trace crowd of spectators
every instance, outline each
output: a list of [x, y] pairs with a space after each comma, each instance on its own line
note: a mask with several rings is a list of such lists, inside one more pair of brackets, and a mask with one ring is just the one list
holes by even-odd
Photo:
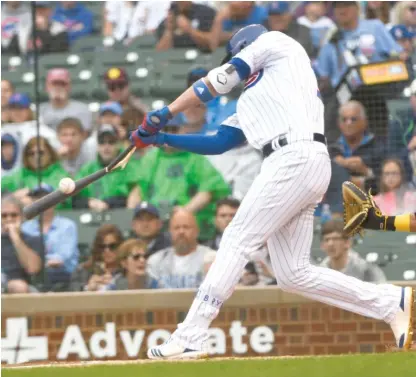
[[[23, 223], [21, 207], [56, 189], [60, 179], [69, 176], [77, 179], [101, 169], [129, 144], [129, 132], [140, 124], [148, 108], [132, 89], [131, 78], [123, 67], [113, 66], [102, 77], [108, 95], [94, 114], [88, 104], [71, 97], [71, 72], [64, 68], [50, 68], [43, 83], [48, 99], [38, 107], [40, 138], [32, 100], [26, 93], [17, 92], [10, 81], [2, 80], [1, 119], [2, 201], [2, 275], [9, 293], [54, 289], [61, 286], [74, 291], [89, 291], [144, 288], [196, 288], [213, 261], [224, 230], [231, 220], [261, 167], [263, 156], [248, 143], [219, 156], [202, 156], [164, 146], [136, 152], [126, 168], [107, 175], [43, 215], [42, 222], [36, 219]], [[412, 78], [416, 65], [416, 2], [212, 2], [208, 1], [156, 2], [107, 1], [102, 3], [100, 27], [87, 3], [70, 1], [65, 2], [36, 2], [37, 47], [41, 54], [70, 51], [74, 44], [86, 36], [99, 34], [128, 46], [138, 37], [152, 35], [156, 36], [155, 51], [192, 47], [207, 53], [221, 49], [235, 31], [248, 24], [259, 23], [295, 38], [307, 51], [316, 74], [326, 108], [325, 117], [333, 174], [329, 189], [316, 211], [317, 216], [325, 212], [322, 222], [342, 215], [341, 183], [348, 179], [367, 190], [371, 188], [380, 209], [392, 215], [416, 210], [416, 81], [411, 87], [405, 110], [386, 119], [382, 125], [372, 117], [374, 110], [356, 98], [340, 103], [335, 93], [350, 65], [396, 59], [405, 60]], [[97, 231], [87, 262], [79, 263], [77, 224], [60, 214], [61, 210], [79, 209], [101, 212], [122, 208], [134, 211], [128, 238], [116, 225], [104, 225]], [[322, 227], [322, 250], [329, 254], [322, 264], [366, 280], [383, 281], [382, 272], [367, 266], [351, 248], [351, 240], [343, 236], [338, 223], [334, 219]], [[164, 131], [172, 133], [214, 133], [222, 122], [236, 111], [236, 101], [219, 97], [211, 102], [188, 109], [171, 120]], [[2, 53], [29, 57], [33, 50], [31, 13], [28, 3], [7, 1], [2, 6]], [[271, 284], [274, 279], [268, 258], [250, 262], [240, 283], [244, 285]], [[183, 89], [207, 74], [209, 67], [191, 67]]]

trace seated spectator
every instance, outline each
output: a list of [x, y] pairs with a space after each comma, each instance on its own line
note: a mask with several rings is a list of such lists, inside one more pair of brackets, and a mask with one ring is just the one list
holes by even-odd
[[205, 243], [207, 246], [214, 250], [218, 250], [222, 237], [223, 233], [228, 225], [232, 220], [236, 213], [240, 205], [240, 201], [236, 199], [232, 198], [226, 198], [218, 201], [216, 205], [215, 224], [216, 233], [214, 238]]
[[108, 101], [100, 105], [99, 112], [99, 117], [98, 121], [99, 125], [109, 124], [116, 128], [120, 140], [126, 139], [128, 135], [126, 128], [122, 126], [122, 121], [123, 109], [121, 105], [117, 102]]
[[[43, 236], [45, 241], [45, 265], [47, 278], [46, 285], [47, 289], [53, 289], [56, 284], [64, 285], [66, 287], [69, 283], [71, 275], [78, 265], [79, 252], [77, 244], [78, 242], [78, 233], [77, 226], [73, 220], [55, 214], [55, 206], [43, 211], [42, 222], [38, 218], [25, 222], [22, 226], [23, 231], [32, 236]], [[33, 200], [38, 200], [54, 191], [53, 187], [47, 184], [43, 184], [31, 190], [29, 194]]]
[[[69, 46], [68, 35], [65, 24], [50, 19], [54, 5], [54, 2], [44, 1], [38, 1], [36, 4], [36, 14], [37, 44], [38, 51], [40, 54], [49, 53], [55, 53], [68, 51]], [[33, 50], [33, 38], [31, 34], [28, 43], [27, 50], [32, 53]]]
[[119, 261], [117, 259], [117, 250], [123, 241], [123, 237], [122, 233], [118, 227], [112, 224], [103, 224], [97, 231], [94, 239], [90, 256], [88, 260], [77, 267], [71, 278], [70, 291], [96, 291], [105, 290], [106, 286], [112, 282], [114, 277], [119, 273], [120, 269]]
[[64, 25], [65, 29], [68, 34], [69, 42], [71, 44], [76, 40], [84, 36], [92, 34], [93, 30], [93, 13], [80, 2], [74, 1], [60, 1], [56, 7], [51, 17], [51, 21], [55, 21]]
[[388, 129], [387, 146], [388, 144], [388, 155], [399, 158], [402, 162], [404, 166], [406, 174], [406, 180], [410, 181], [413, 179], [416, 168], [412, 167], [411, 159], [411, 155], [416, 149], [416, 79], [411, 87], [410, 105], [407, 112], [401, 113], [400, 115], [389, 120]]
[[11, 119], [10, 118], [10, 113], [8, 105], [10, 97], [11, 97], [14, 92], [14, 88], [12, 83], [9, 81], [5, 79], [1, 80], [1, 124], [10, 123]]
[[227, 43], [233, 34], [238, 30], [245, 26], [252, 24], [263, 24], [267, 19], [267, 10], [262, 6], [256, 5], [254, 1], [229, 1], [216, 15], [211, 30], [209, 47], [213, 52], [219, 46]]
[[[91, 184], [84, 189], [74, 198], [73, 203], [75, 208], [89, 208], [95, 211], [104, 211], [113, 208], [121, 208], [126, 207], [129, 195], [136, 184], [136, 179], [138, 167], [134, 162], [136, 160], [131, 160], [125, 169], [117, 169]], [[113, 126], [109, 125], [102, 125], [97, 132], [97, 139], [98, 145], [97, 149], [98, 153], [96, 160], [90, 162], [84, 165], [79, 171], [77, 177], [79, 179], [95, 172], [107, 166], [117, 155], [120, 151], [118, 144], [119, 140], [117, 132]]]
[[19, 1], [7, 1], [2, 3], [1, 10], [1, 26], [2, 30], [1, 35], [1, 53], [17, 55], [25, 53], [28, 40], [32, 28], [31, 15], [29, 4]]
[[[215, 232], [213, 221], [215, 210], [215, 202], [229, 194], [231, 190], [220, 174], [212, 165], [205, 156], [195, 154], [185, 151], [177, 150], [168, 146], [150, 149], [141, 159], [140, 164], [141, 168], [137, 169], [136, 175], [139, 186], [141, 199], [152, 203], [165, 213], [169, 213], [176, 205], [192, 212], [196, 215], [201, 232], [201, 236], [206, 240], [212, 238]], [[164, 131], [172, 133], [184, 132], [175, 123], [169, 122]]]
[[268, 18], [266, 24], [270, 31], [278, 31], [283, 33], [294, 39], [300, 43], [306, 51], [309, 56], [311, 57], [315, 56], [315, 50], [312, 41], [309, 29], [305, 26], [298, 23], [290, 11], [290, 3], [285, 1], [280, 1], [276, 2], [270, 2], [268, 8]]
[[107, 1], [105, 5], [105, 15], [103, 29], [103, 36], [112, 36], [118, 41], [125, 41], [127, 44], [136, 37], [147, 34], [153, 34], [161, 22], [166, 18], [170, 5], [170, 1], [160, 1], [156, 2], [150, 1], [142, 1], [138, 2], [130, 1]]
[[343, 222], [338, 220], [331, 220], [324, 224], [321, 231], [321, 248], [328, 256], [320, 263], [320, 266], [333, 269], [366, 282], [381, 283], [385, 282], [386, 278], [382, 270], [377, 265], [369, 263], [360, 257], [360, 255], [351, 248], [352, 244], [350, 238], [343, 233]]
[[416, 192], [410, 189], [408, 184], [406, 184], [406, 180], [404, 168], [402, 162], [397, 159], [388, 159], [384, 160], [381, 168], [380, 193], [373, 198], [383, 213], [389, 216], [393, 216], [411, 212], [416, 212]]
[[329, 30], [335, 27], [334, 22], [330, 18], [325, 15], [327, 10], [327, 4], [322, 1], [310, 1], [305, 3], [305, 15], [298, 18], [297, 22], [301, 25], [310, 28], [311, 39], [316, 51], [318, 51], [322, 45], [324, 41], [325, 37]]
[[215, 15], [215, 10], [205, 5], [189, 1], [172, 1], [166, 20], [160, 23], [156, 33], [159, 41], [155, 47], [158, 51], [174, 48], [195, 47], [204, 50], [208, 50], [210, 46], [210, 32]]
[[158, 288], [172, 289], [175, 288], [198, 288], [203, 279], [204, 255], [212, 250], [205, 246], [198, 244], [198, 235], [199, 231], [195, 216], [191, 212], [181, 209], [174, 212], [171, 218], [169, 226], [173, 246], [159, 251], [151, 256], [148, 260], [148, 273], [152, 281], [152, 286]]
[[391, 10], [391, 3], [387, 1], [368, 1], [367, 3], [366, 1], [365, 15], [365, 19], [369, 20], [373, 19], [377, 19], [381, 21], [385, 25], [389, 24], [390, 20]]
[[123, 113], [128, 114], [130, 119], [126, 119], [131, 127], [137, 127], [137, 125], [142, 123], [144, 116], [147, 111], [147, 107], [142, 103], [140, 99], [132, 94], [130, 90], [129, 79], [126, 71], [122, 68], [115, 67], [110, 69], [105, 73], [104, 79], [106, 84], [109, 101], [118, 102], [123, 107]]
[[10, 98], [8, 104], [9, 119], [10, 123], [4, 125], [1, 129], [1, 134], [10, 134], [18, 141], [20, 148], [24, 148], [24, 147], [30, 138], [38, 136], [38, 132], [49, 141], [54, 148], [60, 147], [55, 131], [46, 126], [42, 122], [39, 126], [39, 130], [37, 123], [33, 118], [33, 113], [30, 107], [31, 103], [30, 99], [26, 94], [18, 93], [14, 93]]
[[28, 293], [31, 291], [36, 291], [35, 287], [31, 287], [31, 277], [38, 274], [42, 269], [42, 258], [43, 252], [42, 241], [40, 237], [32, 236], [23, 231], [21, 227], [23, 219], [22, 213], [23, 207], [22, 203], [12, 196], [7, 196], [2, 198], [1, 205], [1, 228], [2, 232], [1, 237], [1, 264], [2, 278], [5, 278], [5, 283], [7, 287], [7, 293]]
[[117, 258], [122, 271], [114, 276], [112, 280], [104, 289], [107, 290], [124, 290], [139, 289], [154, 288], [150, 286], [151, 280], [146, 272], [147, 264], [146, 243], [140, 240], [134, 239], [130, 239], [122, 243], [117, 250]]
[[49, 69], [46, 80], [46, 88], [49, 98], [49, 102], [41, 104], [39, 112], [41, 118], [46, 125], [55, 130], [60, 122], [64, 119], [70, 117], [80, 119], [81, 122], [85, 131], [90, 132], [92, 127], [92, 115], [86, 104], [75, 100], [70, 100], [71, 84], [70, 74], [68, 70], [60, 68]]
[[415, 18], [416, 10], [416, 1], [401, 1], [396, 3], [393, 13], [394, 14], [392, 22], [394, 24], [402, 24], [406, 26], [411, 32], [416, 33], [416, 16]]
[[[30, 190], [37, 187], [40, 173], [43, 182], [54, 187], [58, 187], [60, 180], [68, 175], [60, 163], [56, 152], [45, 138], [40, 137], [39, 142], [35, 136], [26, 145], [23, 151], [23, 167], [12, 174], [2, 178], [1, 185], [2, 189], [2, 193], [13, 193], [14, 196], [22, 201], [24, 205], [30, 204], [32, 200], [29, 196]], [[71, 201], [66, 201], [63, 203], [59, 204], [57, 208], [71, 208]], [[40, 166], [37, 165], [39, 160]]]
[[1, 153], [2, 173], [2, 177], [13, 174], [17, 170], [21, 167], [21, 159], [22, 161], [21, 150], [18, 141], [13, 135], [7, 133], [1, 134]]
[[253, 262], [249, 262], [245, 267], [243, 271], [243, 274], [240, 280], [238, 285], [243, 286], [253, 286], [258, 285], [259, 281], [259, 276], [254, 263]]
[[390, 32], [395, 41], [403, 48], [403, 50], [406, 54], [406, 58], [411, 58], [414, 51], [413, 43], [413, 39], [415, 35], [404, 25], [394, 25], [390, 30]]
[[86, 133], [80, 121], [76, 118], [66, 118], [59, 123], [57, 129], [57, 135], [62, 147], [57, 150], [63, 167], [71, 176], [75, 176], [84, 165], [94, 160], [96, 154], [96, 150], [85, 143]]
[[380, 162], [383, 158], [385, 149], [382, 143], [378, 142], [374, 134], [369, 132], [366, 114], [364, 107], [358, 101], [350, 101], [339, 108], [339, 126], [341, 131], [341, 135], [337, 142], [329, 148], [330, 153], [335, 162], [348, 170], [352, 177], [352, 181], [361, 187], [372, 188], [377, 191], [375, 180], [379, 176], [380, 166]]
[[396, 56], [402, 52], [402, 48], [393, 39], [381, 21], [377, 20], [360, 20], [358, 2], [352, 1], [337, 1], [333, 3], [335, 20], [338, 26], [334, 31], [328, 42], [320, 50], [317, 61], [317, 70], [321, 80], [326, 80], [327, 84], [335, 88], [338, 84], [350, 65], [361, 64], [368, 62], [377, 62], [385, 60], [392, 56]]
[[149, 256], [160, 250], [171, 246], [170, 236], [163, 231], [163, 224], [158, 208], [147, 202], [142, 202], [135, 208], [131, 226], [132, 230], [131, 236], [138, 239], [146, 244], [147, 256]]
[[[217, 130], [220, 124], [230, 116], [236, 112], [237, 100], [229, 100], [223, 96], [217, 96], [212, 100], [204, 104], [186, 110], [183, 114], [187, 124], [197, 131], [191, 131], [193, 132], [212, 132]], [[194, 83], [208, 74], [208, 70], [201, 67], [195, 67], [189, 71], [187, 79], [187, 87], [191, 87]]]

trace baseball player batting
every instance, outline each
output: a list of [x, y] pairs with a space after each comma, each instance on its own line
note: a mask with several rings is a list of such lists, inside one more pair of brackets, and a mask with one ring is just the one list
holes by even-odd
[[[167, 107], [147, 114], [143, 123], [132, 135], [132, 140], [138, 148], [147, 145], [166, 145], [201, 154], [220, 154], [247, 141], [254, 147], [263, 152], [264, 160], [261, 170], [242, 202], [234, 218], [225, 231], [216, 258], [200, 288], [184, 321], [180, 323], [168, 342], [148, 350], [148, 357], [152, 359], [178, 359], [207, 357], [205, 344], [210, 324], [217, 316], [223, 303], [231, 296], [248, 261], [254, 259], [263, 245], [267, 244], [277, 284], [281, 289], [369, 317], [386, 321], [392, 328], [398, 348], [410, 348], [412, 337], [412, 306], [415, 292], [409, 287], [404, 288], [388, 284], [378, 285], [367, 283], [333, 270], [310, 265], [310, 251], [313, 234], [313, 216], [315, 208], [327, 189], [331, 173], [330, 163], [324, 135], [324, 108], [308, 55], [299, 43], [282, 33], [274, 31], [268, 32], [262, 25], [250, 25], [235, 33], [227, 45], [228, 54], [220, 67], [211, 70], [208, 75], [195, 83]], [[245, 81], [245, 88], [238, 101], [237, 112], [225, 121], [215, 135], [173, 135], [159, 132], [173, 116], [189, 107], [210, 101], [216, 96], [227, 93], [241, 81]]]

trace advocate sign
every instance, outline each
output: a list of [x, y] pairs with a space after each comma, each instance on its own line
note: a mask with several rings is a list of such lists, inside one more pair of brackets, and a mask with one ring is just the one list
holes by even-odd
[[[63, 361], [75, 356], [82, 360], [94, 360], [106, 358], [114, 358], [118, 355], [125, 353], [128, 357], [137, 359], [142, 351], [168, 340], [171, 333], [163, 328], [151, 331], [141, 330], [123, 330], [117, 331], [116, 324], [112, 322], [106, 323], [103, 329], [95, 332], [87, 340], [83, 335], [78, 325], [71, 325], [66, 328], [55, 358], [48, 354], [48, 336], [29, 336], [27, 318], [22, 318], [10, 318], [6, 320], [6, 337], [1, 339], [1, 361], [10, 364], [14, 364], [35, 361]], [[273, 351], [274, 341], [274, 333], [272, 329], [266, 326], [255, 327], [249, 334], [247, 328], [239, 321], [233, 321], [227, 332], [231, 339], [231, 346], [233, 354], [242, 355], [246, 354], [250, 349], [259, 354], [265, 354]], [[221, 328], [213, 328], [209, 330], [208, 350], [211, 355], [221, 355], [226, 353], [226, 333]], [[120, 339], [122, 349], [117, 349], [118, 339]], [[244, 336], [248, 336], [248, 342], [243, 341]], [[147, 342], [143, 341], [147, 336]]]

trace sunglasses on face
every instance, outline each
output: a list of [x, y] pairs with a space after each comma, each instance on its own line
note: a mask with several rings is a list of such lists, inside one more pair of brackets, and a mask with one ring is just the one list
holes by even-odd
[[28, 157], [33, 157], [38, 155], [42, 157], [44, 156], [45, 152], [46, 151], [29, 151], [27, 154]]
[[2, 219], [5, 219], [9, 217], [14, 219], [18, 217], [19, 215], [19, 213], [13, 212], [6, 213], [8, 212], [4, 213], [2, 213], [1, 216]]
[[146, 260], [147, 259], [145, 254], [141, 254], [139, 253], [137, 254], [131, 254], [130, 257], [135, 261], [140, 260], [138, 259], [142, 259]]
[[344, 123], [345, 123], [349, 121], [353, 122], [354, 123], [358, 121], [359, 119], [360, 118], [356, 117], [352, 116], [354, 117], [341, 117], [341, 121]]
[[118, 89], [120, 90], [124, 89], [127, 85], [126, 83], [112, 83], [114, 84], [109, 84], [107, 85], [107, 89], [110, 91], [114, 91]]
[[118, 245], [118, 243], [110, 243], [108, 244], [103, 244], [99, 245], [99, 247], [102, 251], [106, 251], [104, 250], [109, 249], [111, 251], [115, 251], [117, 249]]

